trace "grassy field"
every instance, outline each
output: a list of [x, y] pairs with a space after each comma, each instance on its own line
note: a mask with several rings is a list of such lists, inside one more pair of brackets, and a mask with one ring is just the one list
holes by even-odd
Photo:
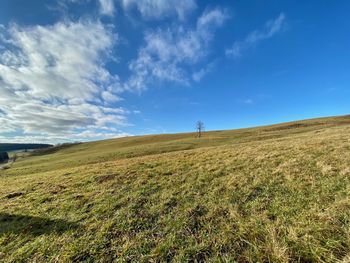
[[194, 133], [132, 137], [73, 145], [49, 154], [21, 158], [7, 169], [0, 171], [0, 262], [185, 262], [350, 262], [350, 116], [316, 119], [248, 129], [208, 132], [201, 138], [196, 138]]

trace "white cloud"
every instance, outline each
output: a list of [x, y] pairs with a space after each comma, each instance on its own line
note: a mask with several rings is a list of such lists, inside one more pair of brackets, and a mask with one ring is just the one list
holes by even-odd
[[228, 57], [237, 58], [241, 57], [244, 51], [254, 46], [260, 42], [264, 40], [268, 39], [272, 37], [283, 30], [285, 23], [286, 18], [283, 12], [275, 19], [267, 22], [262, 30], [256, 30], [252, 32], [242, 41], [237, 41], [233, 44], [231, 48], [228, 49], [227, 48], [225, 52]]
[[192, 79], [196, 82], [200, 82], [205, 75], [206, 75], [213, 70], [214, 66], [215, 63], [213, 61], [212, 63], [208, 63], [208, 65], [206, 65], [206, 66], [202, 68], [197, 71], [195, 71], [192, 75]]
[[118, 76], [111, 74], [104, 65], [108, 57], [112, 56], [112, 48], [118, 39], [111, 29], [96, 21], [80, 21], [78, 22], [60, 22], [50, 26], [20, 27], [14, 24], [2, 32], [0, 41], [6, 50], [0, 54], [0, 133], [10, 132], [23, 133], [29, 136], [40, 136], [57, 137], [63, 135], [67, 138], [75, 138], [74, 134], [78, 134], [80, 130], [92, 130], [97, 134], [102, 127], [127, 125], [127, 111], [123, 109], [106, 107], [110, 102], [119, 100], [119, 96], [114, 92], [120, 84]]
[[228, 16], [226, 13], [226, 11], [220, 8], [216, 8], [214, 9], [207, 9], [199, 18], [197, 22], [197, 28], [201, 28], [202, 29], [206, 28], [207, 29], [211, 27], [214, 27], [221, 26], [228, 17]]
[[115, 102], [122, 100], [120, 97], [114, 94], [110, 91], [103, 91], [101, 95], [103, 100], [105, 100], [105, 101], [110, 103]]
[[97, 132], [93, 130], [86, 130], [80, 133], [76, 133], [59, 135], [20, 135], [8, 137], [0, 135], [0, 141], [3, 143], [45, 143], [54, 144], [68, 142], [77, 142], [93, 140], [99, 140], [124, 137], [128, 136], [132, 136], [132, 134], [126, 133], [118, 130], [111, 132]]
[[174, 26], [170, 28], [156, 30], [147, 32], [145, 36], [145, 45], [139, 50], [137, 59], [133, 60], [130, 64], [130, 68], [132, 75], [126, 84], [126, 89], [138, 90], [142, 90], [155, 81], [169, 81], [187, 85], [189, 82], [188, 70], [189, 71], [206, 57], [209, 52], [209, 45], [213, 38], [215, 30], [222, 25], [228, 17], [224, 10], [217, 8], [210, 10], [206, 10], [198, 19], [195, 27], [191, 29], [187, 29], [181, 26]]
[[100, 8], [100, 13], [104, 15], [111, 16], [113, 16], [115, 11], [114, 0], [99, 0]]
[[149, 19], [157, 19], [171, 16], [176, 14], [180, 20], [184, 20], [187, 14], [197, 8], [195, 0], [121, 0], [122, 5], [125, 10], [129, 10], [133, 8], [136, 8], [144, 18]]

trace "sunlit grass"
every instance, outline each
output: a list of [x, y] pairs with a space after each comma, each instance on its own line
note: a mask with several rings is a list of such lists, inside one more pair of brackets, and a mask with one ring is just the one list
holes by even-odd
[[73, 261], [100, 262], [120, 261], [149, 262], [169, 261], [256, 262], [333, 262], [350, 260], [349, 248], [350, 192], [350, 117], [303, 121], [299, 125], [289, 124], [234, 131], [211, 132], [198, 139], [192, 134], [135, 137], [82, 144], [67, 148], [53, 154], [22, 158], [9, 169], [0, 171], [0, 262], [69, 262]]

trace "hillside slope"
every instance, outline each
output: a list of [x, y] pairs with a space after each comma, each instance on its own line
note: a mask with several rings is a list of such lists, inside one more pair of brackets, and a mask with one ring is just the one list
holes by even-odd
[[241, 130], [207, 132], [203, 138], [195, 138], [194, 134], [180, 134], [132, 137], [73, 145], [50, 154], [21, 159], [8, 169], [0, 171], [0, 261], [9, 262], [60, 262], [83, 261], [90, 262], [131, 261], [142, 262], [176, 261], [287, 262], [291, 261], [310, 262], [348, 262], [350, 258], [350, 166], [350, 116], [316, 119]]

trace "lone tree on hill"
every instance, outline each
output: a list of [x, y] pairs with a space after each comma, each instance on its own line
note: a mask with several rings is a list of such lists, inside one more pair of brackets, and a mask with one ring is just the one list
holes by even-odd
[[197, 121], [196, 125], [197, 137], [201, 138], [200, 137], [202, 136], [202, 132], [204, 131], [204, 123], [201, 121]]

